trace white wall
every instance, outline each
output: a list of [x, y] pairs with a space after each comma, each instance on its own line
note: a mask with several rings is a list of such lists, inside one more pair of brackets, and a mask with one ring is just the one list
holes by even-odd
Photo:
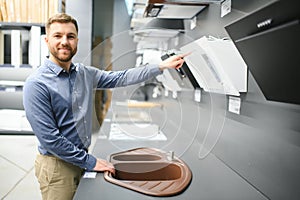
[[91, 65], [91, 54], [90, 56], [92, 45], [92, 17], [93, 7], [92, 9], [93, 1], [91, 0], [74, 0], [70, 1], [66, 1], [66, 13], [71, 15], [77, 20], [79, 28], [79, 41], [77, 54], [73, 57], [73, 62], [78, 62], [83, 63], [86, 65]]

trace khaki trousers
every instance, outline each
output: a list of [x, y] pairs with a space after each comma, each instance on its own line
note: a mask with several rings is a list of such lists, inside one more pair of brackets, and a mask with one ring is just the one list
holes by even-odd
[[56, 157], [52, 156], [47, 156], [38, 154], [36, 158], [35, 165], [35, 174], [39, 182], [43, 200], [72, 200], [84, 170], [76, 166], [66, 162]]

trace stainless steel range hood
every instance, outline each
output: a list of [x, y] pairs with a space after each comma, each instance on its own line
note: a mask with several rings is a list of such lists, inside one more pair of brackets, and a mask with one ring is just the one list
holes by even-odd
[[148, 0], [148, 3], [151, 4], [172, 4], [189, 5], [206, 5], [210, 3], [220, 3], [224, 1], [225, 0]]
[[166, 4], [156, 4], [152, 5], [148, 5], [147, 9], [146, 10], [146, 17], [154, 17], [164, 19], [190, 19], [192, 18], [201, 12], [206, 6], [207, 5], [184, 5]]
[[194, 1], [178, 1], [158, 0], [149, 0], [145, 12], [145, 17], [153, 17], [167, 19], [191, 19], [202, 11], [208, 4], [206, 3], [201, 3]]

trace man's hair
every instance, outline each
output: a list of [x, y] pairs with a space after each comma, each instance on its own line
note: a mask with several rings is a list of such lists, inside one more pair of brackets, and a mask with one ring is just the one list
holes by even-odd
[[60, 13], [56, 14], [49, 18], [46, 23], [46, 31], [49, 30], [49, 29], [51, 25], [52, 24], [56, 22], [61, 23], [72, 23], [76, 26], [75, 27], [78, 34], [78, 25], [76, 20], [71, 16], [67, 14], [63, 13]]

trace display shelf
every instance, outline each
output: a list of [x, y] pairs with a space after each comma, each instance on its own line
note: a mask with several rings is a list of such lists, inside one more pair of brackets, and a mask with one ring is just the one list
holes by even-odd
[[41, 27], [42, 31], [43, 34], [45, 31], [45, 24], [43, 23], [30, 23], [14, 22], [0, 22], [0, 30], [30, 30], [32, 26], [37, 26]]

